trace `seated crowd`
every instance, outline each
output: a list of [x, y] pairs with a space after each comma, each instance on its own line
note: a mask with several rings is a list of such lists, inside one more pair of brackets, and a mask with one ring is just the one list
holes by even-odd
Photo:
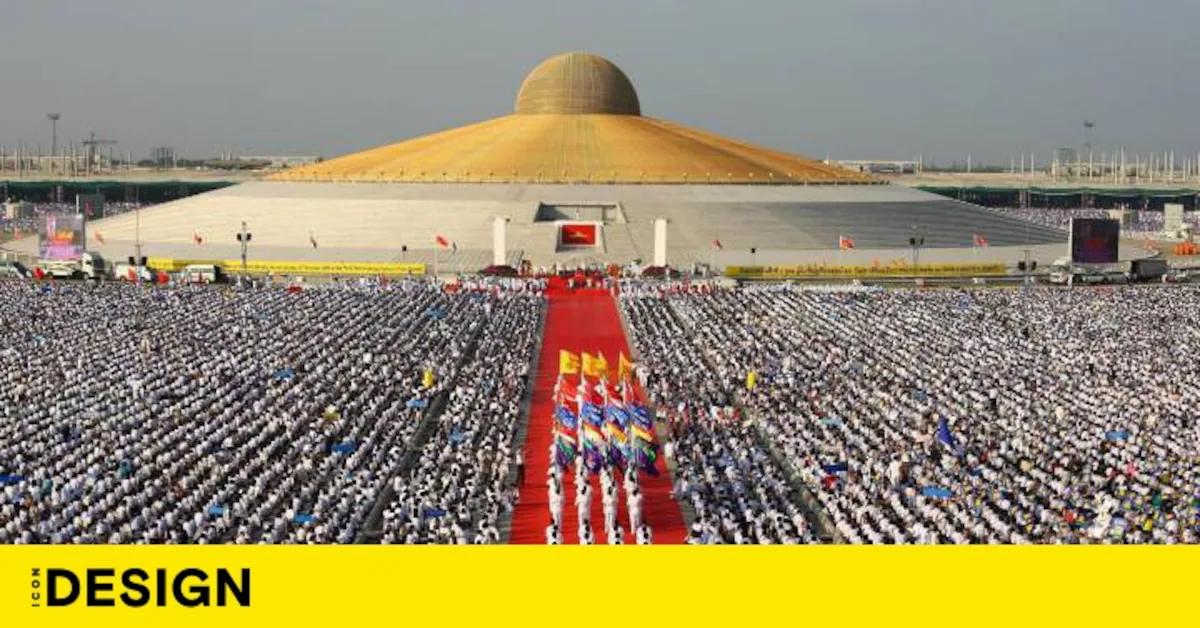
[[[353, 542], [363, 533], [373, 510], [392, 481], [433, 397], [454, 389], [452, 404], [470, 402], [451, 383], [488, 372], [499, 389], [491, 395], [507, 413], [513, 404], [496, 366], [496, 356], [525, 342], [513, 330], [536, 330], [541, 298], [537, 285], [502, 279], [503, 283], [452, 294], [420, 281], [368, 287], [326, 286], [296, 292], [281, 289], [143, 288], [119, 283], [44, 285], [0, 281], [0, 543], [74, 543]], [[449, 496], [476, 497], [460, 484], [424, 486], [428, 500], [456, 510], [461, 505]], [[506, 437], [477, 433], [480, 456]], [[481, 521], [492, 512], [478, 505]]]
[[737, 413], [728, 374], [711, 368], [699, 346], [686, 340], [687, 334], [672, 315], [671, 308], [652, 285], [629, 284], [623, 289], [622, 304], [631, 331], [631, 343], [638, 348], [643, 388], [663, 419], [667, 421], [670, 438], [664, 446], [668, 459], [674, 463], [675, 496], [693, 512], [688, 541], [692, 543], [713, 543], [754, 544], [812, 542], [814, 533], [789, 484], [786, 472], [764, 447], [754, 426]]
[[[675, 289], [656, 296], [625, 296], [640, 350], [653, 369], [671, 374], [674, 383], [701, 387], [682, 396], [737, 394], [750, 422], [760, 427], [816, 496], [838, 539], [858, 543], [1192, 543], [1200, 541], [1200, 426], [1195, 409], [1200, 397], [1193, 357], [1200, 348], [1200, 291], [1191, 288], [1133, 287], [1093, 290], [973, 290], [822, 292], [775, 286], [734, 289]], [[637, 324], [638, 312], [663, 309], [652, 325]], [[710, 384], [703, 364], [691, 355], [700, 350], [717, 378]], [[698, 414], [712, 431], [722, 429], [722, 421]], [[685, 478], [689, 475], [686, 455], [679, 455]]]

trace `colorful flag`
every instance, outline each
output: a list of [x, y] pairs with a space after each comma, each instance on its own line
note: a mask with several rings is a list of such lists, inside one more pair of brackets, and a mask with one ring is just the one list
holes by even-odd
[[437, 245], [441, 248], [446, 249], [451, 247], [450, 241], [443, 236], [439, 234], [435, 236], [435, 241]]
[[611, 446], [608, 450], [608, 457], [610, 465], [616, 467], [625, 468], [627, 464], [627, 454], [623, 447], [615, 446]]
[[712, 245], [715, 250], [723, 250], [723, 246], [719, 239], [715, 239], [713, 240], [712, 241]]
[[560, 350], [559, 374], [579, 374], [581, 363], [579, 355], [573, 353], [565, 350]]
[[624, 382], [633, 372], [634, 368], [634, 363], [627, 358], [623, 352], [619, 353], [618, 372], [618, 379]]
[[624, 431], [620, 426], [613, 422], [607, 422], [604, 426], [605, 433], [608, 437], [610, 442], [621, 444], [625, 444], [628, 442], [628, 438]]
[[854, 241], [850, 238], [841, 234], [839, 237], [839, 249], [844, 250], [854, 249], [855, 247]]
[[639, 426], [646, 430], [650, 430], [653, 425], [649, 412], [645, 407], [639, 404], [634, 404], [629, 407], [629, 414], [634, 424]]
[[633, 449], [632, 456], [637, 467], [642, 471], [652, 476], [658, 477], [659, 473], [656, 467], [656, 460], [657, 458], [655, 449], [651, 447], [638, 447]]
[[631, 426], [631, 431], [634, 437], [641, 439], [647, 442], [653, 442], [654, 438], [653, 434], [645, 428], [635, 423]]
[[606, 441], [605, 437], [598, 427], [590, 423], [585, 423], [583, 427], [584, 439], [585, 443], [589, 442], [595, 445], [603, 445]]
[[581, 406], [580, 410], [580, 414], [583, 420], [587, 423], [594, 426], [599, 427], [603, 425], [604, 421], [600, 408], [598, 405], [585, 401]]
[[756, 387], [757, 381], [757, 372], [752, 370], [747, 373], [745, 385], [747, 390], [752, 391]]
[[987, 247], [988, 243], [987, 239], [981, 234], [975, 233], [977, 234], [973, 234], [973, 246], [978, 247]]
[[590, 353], [584, 352], [582, 355], [582, 370], [583, 374], [592, 377], [598, 378], [607, 376], [607, 363], [602, 355], [598, 356], [594, 356]]
[[617, 424], [623, 429], [630, 424], [629, 413], [622, 407], [610, 402], [605, 411], [606, 417], [608, 422]]
[[556, 428], [554, 432], [555, 452], [555, 461], [560, 468], [568, 466], [574, 460], [578, 453], [575, 443], [575, 439], [569, 434]]
[[959, 455], [960, 451], [959, 445], [951, 432], [949, 424], [945, 417], [940, 417], [937, 430], [937, 439], [955, 453], [955, 455]]
[[557, 421], [563, 426], [572, 430], [578, 430], [578, 417], [567, 408], [560, 405], [555, 408], [554, 415]]

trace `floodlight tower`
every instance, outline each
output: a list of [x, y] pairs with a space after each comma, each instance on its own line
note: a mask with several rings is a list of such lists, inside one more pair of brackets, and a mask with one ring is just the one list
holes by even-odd
[[51, 169], [54, 170], [54, 165], [57, 154], [57, 121], [61, 118], [61, 114], [57, 112], [52, 113], [48, 113], [47, 118], [52, 122], [52, 147], [50, 157]]

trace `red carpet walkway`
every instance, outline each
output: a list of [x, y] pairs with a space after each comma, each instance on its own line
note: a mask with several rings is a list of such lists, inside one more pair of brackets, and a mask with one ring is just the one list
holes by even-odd
[[[526, 474], [519, 495], [519, 503], [513, 515], [510, 542], [517, 544], [544, 544], [546, 528], [550, 523], [546, 482], [550, 458], [549, 451], [553, 421], [553, 394], [561, 348], [574, 352], [603, 353], [611, 365], [616, 365], [618, 353], [630, 354], [613, 296], [605, 290], [579, 290], [572, 292], [562, 287], [551, 287], [548, 294], [548, 308], [524, 451]], [[686, 529], [678, 506], [670, 497], [671, 481], [661, 456], [658, 461], [659, 477], [652, 477], [643, 473], [641, 477], [643, 492], [643, 517], [652, 530], [654, 544], [680, 544], [686, 539]], [[564, 472], [563, 543], [578, 544], [573, 466]], [[597, 543], [606, 543], [598, 477], [593, 477], [591, 524]], [[625, 494], [622, 488], [618, 520], [625, 532], [625, 543], [633, 543], [634, 539], [626, 510]]]

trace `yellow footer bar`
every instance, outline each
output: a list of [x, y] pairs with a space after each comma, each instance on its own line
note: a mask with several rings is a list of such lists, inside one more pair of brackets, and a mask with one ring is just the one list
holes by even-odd
[[366, 546], [332, 547], [0, 547], [0, 625], [8, 627], [57, 626], [349, 626], [364, 622], [411, 626], [506, 625], [571, 627], [583, 625], [720, 626], [787, 625], [803, 626], [1194, 625], [1195, 566], [1200, 563], [1200, 547], [388, 547]]

